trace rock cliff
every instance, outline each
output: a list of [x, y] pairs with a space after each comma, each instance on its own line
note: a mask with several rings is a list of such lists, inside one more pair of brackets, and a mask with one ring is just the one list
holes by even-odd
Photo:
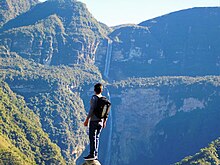
[[113, 126], [111, 164], [131, 165], [137, 163], [156, 165], [161, 164], [167, 165], [176, 162], [186, 156], [193, 154], [213, 140], [220, 136], [218, 120], [216, 117], [220, 115], [218, 102], [219, 100], [219, 77], [215, 77], [187, 78], [188, 77], [178, 78], [165, 77], [163, 78], [151, 78], [139, 81], [140, 80], [133, 79], [129, 83], [121, 82], [113, 88], [110, 90], [114, 92], [114, 95], [112, 99], [114, 103], [118, 103], [113, 108], [113, 116], [114, 122]]

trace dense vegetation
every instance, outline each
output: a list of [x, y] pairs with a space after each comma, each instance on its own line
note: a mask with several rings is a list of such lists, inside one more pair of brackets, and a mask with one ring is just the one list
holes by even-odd
[[65, 164], [63, 159], [61, 155], [60, 149], [56, 145], [52, 143], [47, 134], [42, 130], [39, 117], [34, 114], [27, 106], [23, 98], [13, 93], [7, 84], [1, 80], [0, 85], [0, 97], [1, 95], [0, 103], [0, 137], [1, 141], [0, 148], [0, 159], [3, 164], [61, 164]]
[[125, 88], [129, 88], [148, 87], [153, 87], [170, 86], [183, 85], [202, 84], [209, 84], [215, 86], [220, 86], [220, 77], [218, 76], [211, 76], [197, 77], [179, 76], [172, 76], [174, 77], [167, 76], [163, 76], [161, 77], [157, 77], [139, 78], [128, 78], [127, 80], [115, 81], [112, 84], [113, 87], [117, 88], [121, 88], [121, 89]]
[[[9, 86], [8, 88], [18, 95], [23, 97], [24, 106], [28, 107], [29, 111], [34, 112], [35, 116], [38, 120], [41, 131], [38, 135], [46, 134], [51, 141], [50, 143], [56, 146], [57, 155], [61, 154], [60, 158], [53, 156], [60, 160], [61, 164], [65, 158], [65, 163], [73, 163], [80, 155], [84, 149], [88, 141], [83, 123], [86, 113], [82, 97], [87, 101], [89, 96], [83, 91], [91, 88], [94, 83], [103, 80], [99, 71], [93, 64], [94, 52], [100, 39], [106, 36], [109, 30], [107, 26], [97, 21], [89, 12], [84, 4], [74, 0], [49, 0], [40, 4], [38, 0], [13, 1], [15, 0], [5, 0], [0, 2], [1, 6], [0, 11], [1, 22], [0, 27], [0, 75], [1, 81]], [[1, 139], [5, 141], [4, 147], [10, 146], [14, 147], [19, 156], [17, 164], [24, 164], [25, 162], [31, 164], [51, 164], [53, 161], [47, 162], [39, 155], [37, 150], [35, 155], [27, 158], [23, 156], [27, 153], [11, 142], [13, 139], [4, 135]], [[33, 142], [23, 143], [29, 148], [30, 144], [39, 146], [39, 150], [43, 150], [39, 140], [39, 144]], [[45, 143], [46, 147], [50, 147], [49, 143]], [[15, 151], [11, 156], [16, 157]], [[42, 162], [37, 161], [42, 158]], [[49, 66], [52, 64], [57, 66]], [[23, 118], [27, 118], [24, 114]], [[9, 118], [9, 122], [13, 118]], [[30, 152], [34, 154], [34, 151]]]
[[174, 165], [204, 165], [202, 164], [213, 165], [220, 164], [220, 158], [219, 160], [220, 152], [220, 139], [216, 139], [218, 140], [213, 141], [208, 147], [201, 149], [199, 153], [195, 154], [194, 156], [190, 156], [185, 158], [180, 162], [179, 162]]

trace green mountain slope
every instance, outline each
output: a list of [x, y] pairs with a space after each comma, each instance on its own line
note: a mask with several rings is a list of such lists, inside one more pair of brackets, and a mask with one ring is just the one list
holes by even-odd
[[[8, 83], [13, 92], [23, 96], [28, 107], [39, 117], [41, 126], [48, 135], [52, 142], [60, 147], [62, 156], [65, 158], [66, 163], [74, 163], [76, 159], [80, 156], [88, 142], [86, 131], [83, 125], [83, 121], [86, 113], [83, 101], [81, 97], [81, 92], [84, 100], [88, 100], [89, 96], [83, 92], [84, 88], [88, 89], [96, 82], [102, 80], [101, 75], [96, 67], [92, 64], [94, 60], [94, 54], [100, 39], [104, 37], [109, 29], [107, 26], [96, 21], [88, 11], [85, 5], [77, 1], [71, 0], [51, 0], [37, 5], [27, 12], [7, 22], [0, 30], [0, 75], [3, 79], [3, 81]], [[51, 67], [47, 65], [60, 65], [57, 67]], [[72, 65], [68, 67], [62, 65]], [[79, 65], [81, 63], [84, 65]]]
[[216, 139], [218, 140], [213, 141], [208, 147], [201, 149], [199, 153], [195, 154], [194, 156], [190, 156], [185, 158], [180, 162], [179, 162], [174, 165], [201, 165], [205, 164], [214, 165], [220, 164], [220, 158], [219, 160], [220, 152], [220, 139]]
[[54, 164], [64, 164], [64, 160], [61, 155], [60, 150], [57, 145], [53, 144], [46, 133], [42, 130], [41, 125], [39, 119], [27, 106], [23, 98], [19, 96], [12, 92], [8, 85], [1, 80], [0, 85], [0, 94], [1, 98], [0, 103], [0, 137], [1, 141], [0, 148], [0, 159], [3, 164]]

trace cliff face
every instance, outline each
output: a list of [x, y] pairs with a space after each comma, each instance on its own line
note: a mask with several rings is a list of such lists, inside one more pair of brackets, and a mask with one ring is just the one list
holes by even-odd
[[[176, 112], [175, 106], [171, 101], [164, 98], [160, 96], [160, 92], [158, 89], [150, 88], [147, 89], [140, 88], [136, 89], [131, 89], [124, 91], [122, 91], [120, 97], [121, 97], [120, 104], [115, 107], [114, 112], [114, 116], [115, 118], [114, 123], [113, 143], [113, 147], [112, 164], [131, 164], [135, 162], [140, 162], [145, 163], [146, 161], [143, 162], [139, 160], [142, 156], [143, 158], [140, 160], [146, 159], [149, 151], [149, 138], [152, 133], [152, 131], [158, 122], [163, 119], [165, 115], [170, 116], [174, 115]], [[167, 107], [171, 107], [170, 109]]]
[[89, 12], [84, 4], [77, 1], [69, 0], [61, 1], [63, 0], [50, 0], [37, 5], [27, 12], [6, 23], [0, 30], [0, 44], [3, 45], [12, 51], [16, 52], [26, 59], [31, 59], [37, 62], [48, 65], [57, 65], [61, 64], [68, 65], [72, 65], [78, 63], [94, 63], [94, 55], [99, 44], [99, 40], [105, 37], [108, 30], [107, 25], [106, 27], [102, 24], [98, 23]]
[[[218, 44], [220, 39], [214, 36], [219, 35], [220, 9], [218, 8], [192, 8], [194, 9], [183, 10], [140, 23], [138, 26], [128, 26], [120, 27], [112, 32], [109, 36], [113, 42], [112, 54], [111, 55], [110, 76], [114, 79], [124, 79], [127, 77], [163, 76], [163, 75], [170, 76], [190, 76], [219, 75], [219, 48]], [[102, 47], [100, 46], [97, 52], [97, 64], [103, 69], [103, 63], [100, 62], [102, 58], [106, 56], [106, 42], [105, 40]]]
[[[118, 102], [113, 108], [113, 116], [114, 122], [113, 127], [112, 144], [111, 163], [114, 164], [128, 165], [138, 163], [155, 165], [160, 164], [165, 164], [163, 165], [174, 163], [188, 155], [193, 154], [213, 140], [220, 136], [219, 129], [218, 119], [213, 116], [220, 116], [218, 101], [219, 101], [219, 85], [217, 86], [207, 79], [210, 78], [193, 79], [185, 81], [186, 80], [180, 78], [174, 79], [166, 77], [165, 79], [159, 78], [155, 81], [156, 84], [150, 79], [144, 83], [142, 80], [142, 85], [135, 85], [135, 83], [128, 85], [121, 83], [124, 88], [118, 87], [110, 90], [115, 92], [112, 99], [114, 103]], [[136, 82], [134, 78], [131, 82]], [[217, 79], [218, 85], [219, 83], [219, 79]]]

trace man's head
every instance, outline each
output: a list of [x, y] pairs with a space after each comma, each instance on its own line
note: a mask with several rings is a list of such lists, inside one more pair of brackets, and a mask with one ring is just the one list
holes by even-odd
[[98, 94], [102, 93], [103, 89], [103, 85], [101, 83], [97, 83], [96, 85], [95, 83], [94, 90], [96, 94]]

